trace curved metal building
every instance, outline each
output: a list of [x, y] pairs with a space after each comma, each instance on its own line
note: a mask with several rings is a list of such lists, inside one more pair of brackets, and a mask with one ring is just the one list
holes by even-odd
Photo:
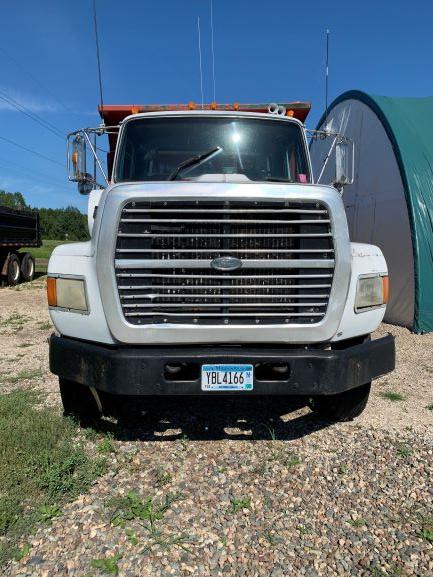
[[[408, 327], [418, 333], [433, 331], [433, 98], [394, 98], [370, 95], [360, 91], [349, 91], [337, 98], [330, 106], [327, 117], [323, 116], [317, 129], [342, 132], [355, 141], [355, 183], [344, 187], [343, 197], [348, 218], [351, 241], [372, 243], [381, 248], [388, 263], [390, 279], [390, 300], [385, 318], [387, 322]], [[311, 149], [314, 172], [319, 175], [329, 148], [329, 141], [313, 140]], [[330, 182], [333, 178], [331, 170], [335, 163], [329, 161], [320, 182]]]

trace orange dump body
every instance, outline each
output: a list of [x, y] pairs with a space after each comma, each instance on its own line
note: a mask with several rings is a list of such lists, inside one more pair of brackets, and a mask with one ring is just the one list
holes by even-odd
[[[236, 111], [258, 113], [268, 113], [268, 109], [269, 103], [245, 104], [241, 104], [236, 102], [232, 104], [222, 104], [212, 103], [203, 105], [192, 102], [185, 104], [153, 105], [140, 105], [136, 104], [124, 105], [106, 105], [98, 107], [99, 113], [105, 125], [109, 127], [116, 126], [128, 116], [135, 114], [150, 112], [175, 111], [202, 110], [231, 111]], [[304, 123], [311, 107], [310, 102], [306, 102], [294, 101], [296, 102], [277, 103], [286, 109], [286, 116], [295, 118]], [[107, 156], [108, 171], [111, 179], [112, 167], [117, 141], [117, 133], [112, 133], [108, 135], [109, 143], [109, 152]]]

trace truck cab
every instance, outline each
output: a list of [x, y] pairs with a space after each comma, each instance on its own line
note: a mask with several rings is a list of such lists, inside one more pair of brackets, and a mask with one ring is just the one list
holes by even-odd
[[[48, 265], [48, 302], [56, 333], [50, 338], [50, 368], [58, 377], [65, 412], [94, 419], [119, 396], [190, 395], [301, 395], [320, 417], [335, 420], [350, 420], [361, 413], [367, 402], [372, 380], [394, 369], [395, 354], [393, 337], [369, 338], [383, 320], [388, 294], [387, 266], [379, 247], [351, 243], [341, 194], [352, 177], [353, 154], [345, 136], [328, 133], [312, 134], [303, 126], [309, 107], [308, 103], [254, 105], [106, 106], [100, 109], [104, 124], [94, 129], [84, 129], [70, 134], [69, 177], [78, 182], [80, 192], [89, 194], [89, 242], [57, 246]], [[337, 155], [333, 183], [320, 184], [312, 171], [307, 138], [327, 138]], [[97, 155], [96, 137], [107, 135], [109, 148], [106, 164]], [[94, 174], [87, 173], [87, 153], [93, 153]], [[104, 182], [98, 185], [98, 171]]]

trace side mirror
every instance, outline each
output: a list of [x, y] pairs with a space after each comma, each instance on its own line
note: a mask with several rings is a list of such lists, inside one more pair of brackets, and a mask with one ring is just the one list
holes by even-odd
[[77, 182], [81, 182], [86, 180], [86, 146], [85, 139], [78, 133], [72, 141], [72, 152], [71, 156], [72, 168], [73, 169], [72, 174], [71, 180]]
[[354, 158], [353, 143], [344, 142], [344, 141], [336, 143], [335, 148], [335, 179], [332, 184], [340, 191], [345, 185], [353, 183], [354, 169]]
[[69, 180], [73, 181], [78, 183], [78, 190], [81, 195], [88, 195], [95, 186], [94, 179], [86, 170], [86, 156], [87, 154], [85, 138], [81, 134], [77, 134], [72, 141], [72, 151], [70, 157], [70, 164], [72, 164], [72, 174], [69, 175]]

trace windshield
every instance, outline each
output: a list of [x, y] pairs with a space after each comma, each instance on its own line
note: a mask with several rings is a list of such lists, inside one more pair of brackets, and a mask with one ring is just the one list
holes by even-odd
[[301, 127], [293, 122], [281, 120], [199, 116], [184, 116], [186, 117], [145, 118], [129, 121], [124, 128], [117, 164], [116, 181], [156, 181], [167, 180], [180, 164], [195, 156], [203, 155], [217, 147], [221, 148], [218, 154], [212, 155], [202, 162], [181, 169], [176, 180], [194, 179], [202, 176], [202, 180], [206, 180], [205, 175], [241, 175], [242, 180], [260, 181], [309, 182], [310, 178], [304, 141]]

